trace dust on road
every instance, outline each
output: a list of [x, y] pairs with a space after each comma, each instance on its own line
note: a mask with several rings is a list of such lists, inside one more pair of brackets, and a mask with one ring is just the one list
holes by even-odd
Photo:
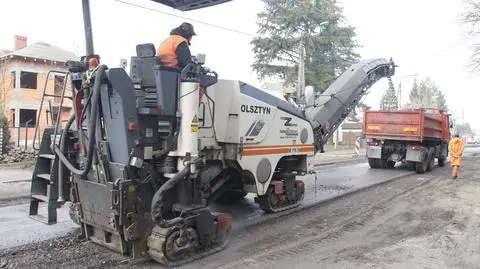
[[[250, 227], [235, 235], [227, 249], [219, 253], [181, 268], [289, 268], [479, 268], [480, 262], [480, 236], [478, 232], [480, 228], [480, 166], [478, 157], [468, 157], [458, 180], [454, 181], [449, 178], [450, 168], [436, 168], [430, 173], [402, 178], [290, 215], [261, 225]], [[55, 267], [78, 268], [159, 268], [156, 264], [146, 261], [134, 261], [88, 242], [76, 240], [74, 234], [66, 237], [37, 244], [32, 244], [0, 252], [0, 267], [9, 268], [50, 268]]]

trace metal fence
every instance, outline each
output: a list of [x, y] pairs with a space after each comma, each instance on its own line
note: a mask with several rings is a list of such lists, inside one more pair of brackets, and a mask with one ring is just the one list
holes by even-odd
[[5, 127], [1, 127], [0, 130], [0, 154], [5, 154], [7, 149], [8, 141], [7, 133], [8, 135], [8, 129]]
[[[29, 127], [28, 122], [24, 127], [7, 127], [1, 128], [1, 143], [0, 141], [1, 146], [2, 154], [5, 153], [9, 145], [13, 146], [17, 148], [22, 148], [27, 149], [29, 142], [33, 143], [33, 138], [29, 140], [29, 135], [32, 135], [32, 138], [36, 127]], [[25, 137], [22, 137], [22, 133], [23, 135]]]

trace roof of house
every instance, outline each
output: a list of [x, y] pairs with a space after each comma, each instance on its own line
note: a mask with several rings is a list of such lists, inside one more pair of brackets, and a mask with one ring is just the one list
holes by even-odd
[[80, 56], [79, 56], [72, 52], [64, 50], [56, 46], [43, 42], [38, 42], [27, 46], [21, 49], [9, 52], [3, 55], [3, 57], [8, 55], [31, 58], [47, 60], [61, 62], [65, 62], [69, 60], [79, 60]]
[[11, 51], [3, 49], [0, 49], [0, 56], [1, 56], [5, 54], [12, 52]]
[[359, 123], [345, 123], [340, 127], [343, 127], [341, 128], [345, 130], [362, 129], [363, 126], [361, 122], [357, 122]]

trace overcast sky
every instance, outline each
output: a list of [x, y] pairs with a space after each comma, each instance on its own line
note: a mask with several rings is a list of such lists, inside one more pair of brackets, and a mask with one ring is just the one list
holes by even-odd
[[[393, 57], [398, 65], [397, 74], [394, 78], [395, 87], [398, 87], [399, 79], [406, 75], [417, 74], [421, 77], [430, 76], [446, 95], [448, 105], [459, 118], [464, 110], [464, 118], [480, 131], [480, 121], [476, 120], [480, 112], [478, 88], [480, 81], [479, 76], [468, 72], [468, 66], [472, 39], [467, 37], [467, 28], [460, 23], [459, 15], [463, 10], [462, 0], [342, 0], [338, 1], [343, 8], [348, 23], [354, 26], [358, 35], [357, 40], [362, 47], [358, 50], [363, 59], [380, 57], [385, 58]], [[263, 7], [261, 0], [234, 0], [230, 3], [207, 9], [189, 12], [178, 12], [147, 0], [121, 0], [126, 2], [190, 18], [198, 34], [192, 42], [192, 53], [207, 53], [207, 66], [217, 71], [222, 79], [239, 79], [254, 85], [260, 85], [250, 66], [253, 61], [253, 54], [249, 43], [257, 29], [256, 15]], [[80, 54], [85, 50], [81, 6], [81, 0], [2, 0], [0, 22], [2, 26], [0, 33], [0, 48], [13, 49], [13, 34], [26, 35], [29, 43], [43, 41]], [[135, 52], [135, 45], [141, 43], [152, 43], [156, 45], [167, 36], [170, 30], [187, 19], [174, 17], [154, 11], [131, 6], [116, 0], [91, 0], [95, 52], [101, 55], [103, 62], [111, 66], [118, 65], [121, 57], [129, 59]], [[383, 80], [375, 85], [364, 101], [377, 109], [382, 93], [387, 86], [387, 80]], [[403, 91], [402, 103], [406, 103], [413, 77], [402, 78]], [[238, 32], [227, 31], [210, 25], [198, 23], [194, 20], [210, 23], [237, 30]]]

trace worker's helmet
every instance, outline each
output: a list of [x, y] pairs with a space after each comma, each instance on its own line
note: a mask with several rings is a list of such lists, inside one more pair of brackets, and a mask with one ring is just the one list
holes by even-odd
[[184, 30], [186, 35], [187, 35], [188, 38], [192, 38], [191, 37], [196, 35], [196, 33], [195, 32], [192, 24], [185, 22], [180, 25], [180, 28]]

